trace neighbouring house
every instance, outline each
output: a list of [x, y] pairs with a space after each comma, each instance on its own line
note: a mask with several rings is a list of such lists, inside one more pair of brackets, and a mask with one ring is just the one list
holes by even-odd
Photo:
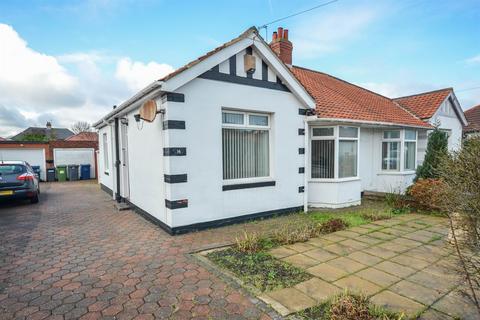
[[[288, 30], [278, 29], [269, 44], [265, 42], [254, 27], [241, 35], [153, 83], [111, 111], [94, 125], [99, 135], [99, 183], [114, 199], [128, 203], [139, 213], [173, 234], [258, 217], [317, 207], [342, 207], [360, 204], [362, 191], [388, 192], [404, 190], [413, 180], [417, 165], [422, 163], [424, 156], [417, 151], [426, 146], [427, 132], [433, 128], [431, 124], [394, 100], [321, 72], [291, 65], [293, 46], [288, 37]], [[157, 106], [157, 116], [152, 122], [144, 121], [147, 107], [153, 104]]]
[[11, 140], [19, 141], [23, 141], [27, 140], [30, 141], [34, 140], [39, 141], [64, 140], [71, 136], [75, 135], [72, 131], [66, 128], [53, 128], [51, 123], [47, 122], [45, 128], [39, 127], [30, 127], [15, 135], [11, 137]]
[[7, 139], [0, 137], [0, 141], [6, 141]]
[[73, 135], [65, 139], [67, 141], [93, 141], [98, 142], [98, 133], [94, 132], [80, 132], [80, 133]]
[[468, 124], [464, 129], [464, 133], [465, 137], [480, 136], [480, 105], [477, 105], [465, 111], [465, 116], [467, 120]]
[[[457, 150], [461, 147], [462, 139], [462, 128], [468, 124], [460, 104], [455, 95], [453, 88], [442, 89], [393, 99], [393, 100], [423, 120], [428, 122], [446, 132], [448, 136], [448, 146], [449, 150]], [[419, 150], [419, 152], [424, 153], [425, 149]]]

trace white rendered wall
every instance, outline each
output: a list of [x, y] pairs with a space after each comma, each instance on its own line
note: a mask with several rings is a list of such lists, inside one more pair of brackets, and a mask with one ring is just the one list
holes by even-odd
[[358, 205], [361, 203], [361, 183], [360, 179], [351, 179], [353, 180], [338, 181], [309, 181], [308, 190], [308, 202], [310, 207], [337, 208]]
[[[112, 132], [112, 126], [105, 126], [98, 130], [99, 141], [98, 166], [98, 178], [100, 183], [107, 187], [114, 192], [114, 178], [113, 176], [115, 172], [114, 167], [113, 141]], [[104, 160], [105, 153], [103, 141], [103, 134], [106, 133], [107, 135], [108, 152], [109, 168], [105, 169]]]
[[435, 114], [429, 121], [433, 126], [438, 124], [440, 129], [449, 130], [450, 134], [448, 141], [448, 147], [450, 151], [457, 150], [461, 147], [462, 137], [462, 132], [463, 128], [461, 122], [454, 111], [454, 108], [451, 103], [449, 99], [446, 99], [438, 109]]
[[[170, 225], [171, 222], [166, 213], [165, 202], [165, 196], [163, 144], [162, 116], [159, 114], [153, 123], [144, 122], [138, 124], [132, 115], [138, 113], [138, 109], [128, 114], [128, 158], [129, 180], [129, 201], [140, 208], [166, 224]], [[161, 101], [156, 101], [160, 109]]]
[[[304, 175], [298, 173], [298, 168], [304, 166], [304, 156], [298, 154], [298, 149], [304, 147], [304, 136], [298, 135], [298, 128], [304, 128], [304, 117], [298, 114], [298, 109], [302, 107], [299, 101], [289, 92], [203, 79], [195, 79], [176, 91], [185, 94], [185, 103], [168, 103], [166, 118], [170, 120], [185, 120], [187, 130], [167, 130], [166, 145], [173, 147], [187, 147], [187, 156], [170, 157], [164, 169], [172, 174], [188, 173], [188, 182], [169, 185], [167, 189], [167, 199], [173, 200], [188, 199], [188, 208], [166, 210], [172, 214], [172, 226], [175, 227], [279, 209], [302, 206], [304, 193], [298, 193], [298, 188], [304, 184]], [[272, 127], [270, 134], [272, 164], [270, 169], [276, 186], [223, 191], [222, 160], [222, 108], [271, 113]], [[237, 63], [241, 61], [243, 70], [243, 55], [237, 56]]]

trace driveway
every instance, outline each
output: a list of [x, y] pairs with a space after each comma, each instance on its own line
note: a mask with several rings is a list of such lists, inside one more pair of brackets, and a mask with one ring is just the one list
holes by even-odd
[[263, 306], [233, 286], [228, 285], [186, 253], [230, 241], [243, 226], [236, 226], [172, 237], [131, 211], [116, 211], [110, 198], [93, 182], [43, 184], [40, 203], [36, 205], [24, 204], [0, 205], [0, 319], [64, 319], [96, 319], [101, 318], [124, 319], [149, 319], [158, 318], [187, 319], [192, 318], [227, 319], [269, 319]]

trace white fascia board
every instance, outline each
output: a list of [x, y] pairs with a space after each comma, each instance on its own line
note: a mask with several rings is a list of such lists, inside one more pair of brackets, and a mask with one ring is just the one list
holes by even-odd
[[447, 99], [450, 97], [452, 97], [454, 107], [456, 110], [455, 114], [456, 114], [457, 117], [461, 122], [463, 126], [467, 126], [468, 123], [465, 116], [460, 104], [456, 97], [456, 96], [453, 91], [447, 96], [446, 100]]
[[315, 101], [288, 68], [272, 51], [264, 41], [260, 39], [255, 35], [251, 35], [252, 39], [251, 39], [260, 56], [267, 61], [277, 74], [283, 82], [291, 91], [294, 95], [308, 107], [315, 110], [316, 105]]
[[316, 122], [324, 122], [328, 123], [335, 122], [351, 124], [366, 124], [372, 126], [384, 126], [397, 127], [418, 128], [427, 130], [432, 129], [432, 128], [421, 126], [411, 125], [405, 124], [401, 124], [386, 122], [373, 121], [361, 120], [352, 119], [334, 118], [319, 118], [315, 116], [309, 116], [306, 121], [307, 121], [311, 124], [315, 123]]

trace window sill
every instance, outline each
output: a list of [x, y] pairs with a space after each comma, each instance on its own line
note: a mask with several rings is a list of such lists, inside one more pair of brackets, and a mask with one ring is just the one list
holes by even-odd
[[316, 183], [340, 183], [345, 182], [360, 181], [360, 177], [349, 177], [351, 178], [346, 178], [328, 179], [311, 179], [307, 182]]
[[379, 175], [412, 175], [416, 173], [416, 171], [393, 171], [391, 172], [385, 171], [381, 172], [376, 174]]
[[276, 182], [274, 181], [266, 181], [262, 182], [243, 183], [231, 184], [227, 184], [222, 186], [222, 190], [225, 191], [236, 190], [240, 189], [255, 188], [264, 187], [275, 186]]

